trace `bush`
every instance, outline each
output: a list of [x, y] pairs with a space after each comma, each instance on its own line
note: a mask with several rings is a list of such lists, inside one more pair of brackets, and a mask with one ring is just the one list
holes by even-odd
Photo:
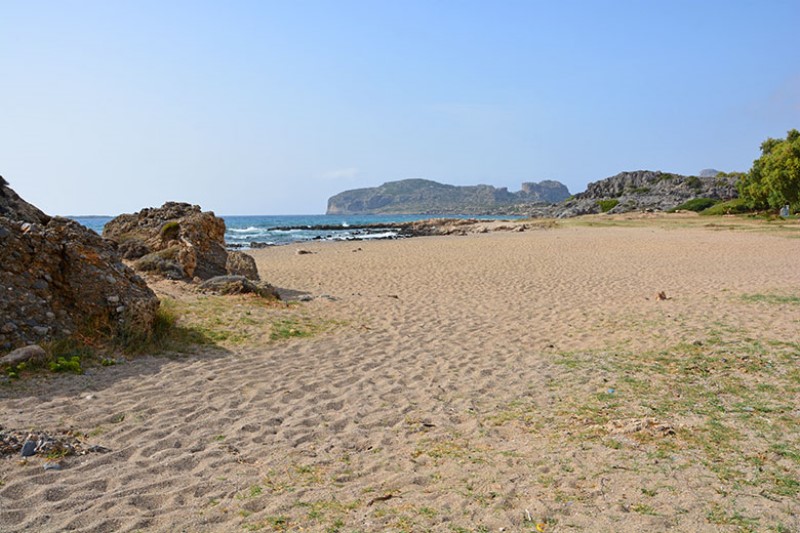
[[719, 203], [719, 200], [708, 198], [694, 198], [668, 211], [670, 212], [683, 211], [688, 211], [701, 212]]
[[601, 212], [605, 213], [611, 210], [619, 204], [619, 199], [610, 199], [608, 200], [601, 200], [597, 201], [597, 205], [601, 208]]
[[750, 210], [743, 199], [735, 199], [729, 201], [718, 203], [700, 212], [701, 215], [711, 215], [740, 214], [749, 212]]

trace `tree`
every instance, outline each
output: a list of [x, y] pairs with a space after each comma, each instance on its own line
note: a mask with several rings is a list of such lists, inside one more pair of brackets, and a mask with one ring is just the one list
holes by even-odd
[[754, 161], [752, 169], [738, 183], [739, 194], [749, 207], [755, 209], [778, 209], [788, 204], [796, 211], [800, 209], [800, 131], [793, 129], [787, 132], [787, 139], [775, 139], [769, 138], [761, 144], [761, 157]]

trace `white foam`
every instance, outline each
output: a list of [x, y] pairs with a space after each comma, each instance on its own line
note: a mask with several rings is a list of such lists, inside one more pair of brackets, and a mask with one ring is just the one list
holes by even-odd
[[263, 228], [259, 228], [252, 226], [250, 226], [250, 227], [242, 229], [234, 228], [229, 228], [228, 231], [236, 233], [261, 233], [264, 231]]

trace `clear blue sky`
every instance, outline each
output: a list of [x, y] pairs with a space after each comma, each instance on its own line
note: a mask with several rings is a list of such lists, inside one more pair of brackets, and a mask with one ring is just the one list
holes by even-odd
[[189, 201], [221, 214], [322, 214], [328, 197], [340, 191], [410, 177], [422, 177], [453, 184], [486, 183], [518, 190], [521, 182], [556, 178], [578, 193], [589, 183], [625, 170], [650, 169], [690, 174], [709, 167], [727, 171], [749, 169], [765, 137], [783, 137], [788, 129], [800, 127], [799, 1], [412, 1], [244, 1], [0, 0], [0, 172], [22, 196], [51, 214], [118, 214], [173, 200]]

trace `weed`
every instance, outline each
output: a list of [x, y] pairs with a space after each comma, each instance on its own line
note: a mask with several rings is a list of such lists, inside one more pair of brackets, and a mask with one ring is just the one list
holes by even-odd
[[58, 357], [56, 360], [49, 363], [50, 370], [54, 372], [71, 372], [77, 374], [82, 374], [83, 372], [81, 365], [81, 359], [79, 355], [68, 357]]
[[644, 504], [639, 503], [632, 506], [631, 510], [639, 514], [656, 516], [657, 514], [652, 506]]

